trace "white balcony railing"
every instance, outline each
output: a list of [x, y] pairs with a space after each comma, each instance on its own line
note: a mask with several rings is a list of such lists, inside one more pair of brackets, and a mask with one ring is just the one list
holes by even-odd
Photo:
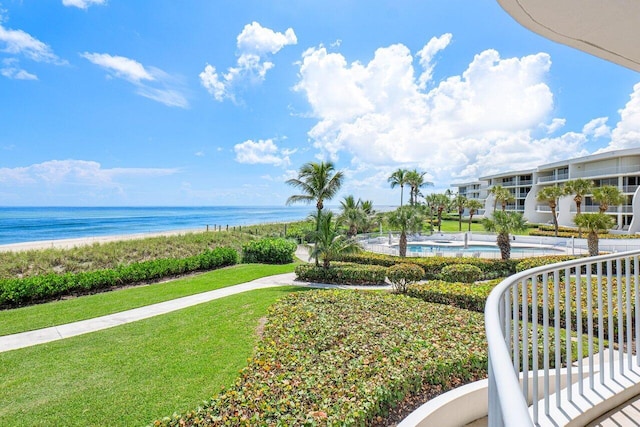
[[578, 178], [587, 177], [592, 178], [597, 176], [601, 176], [618, 175], [623, 174], [640, 172], [640, 165], [628, 165], [624, 166], [618, 166], [596, 169], [583, 171], [574, 169], [572, 172], [572, 178]]
[[530, 269], [507, 278], [494, 288], [486, 302], [485, 317], [489, 354], [489, 426], [568, 425], [583, 425], [638, 394], [640, 379], [640, 251], [584, 258]]
[[[622, 205], [620, 206], [609, 206], [606, 213], [633, 213], [633, 205]], [[581, 205], [581, 213], [586, 213], [599, 212], [599, 205]], [[578, 210], [574, 207], [572, 207], [571, 210], [572, 213], [574, 213]]]

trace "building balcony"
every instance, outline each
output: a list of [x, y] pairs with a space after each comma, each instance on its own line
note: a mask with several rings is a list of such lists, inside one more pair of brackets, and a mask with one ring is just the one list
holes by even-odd
[[640, 173], [640, 164], [636, 165], [619, 166], [597, 169], [582, 171], [584, 170], [577, 170], [572, 171], [572, 178], [582, 178], [587, 177], [592, 178], [600, 176], [613, 176], [626, 174], [633, 173]]
[[628, 186], [623, 186], [622, 191], [625, 193], [635, 193], [635, 192], [639, 186], [640, 185], [626, 185]]
[[[606, 213], [633, 213], [633, 205], [622, 205], [620, 206], [611, 206], [607, 209]], [[599, 205], [584, 205], [580, 207], [582, 213], [590, 213], [599, 212]], [[577, 211], [575, 207], [572, 207], [571, 210], [572, 213], [576, 213]]]
[[568, 180], [570, 176], [566, 173], [561, 174], [548, 176], [542, 176], [538, 177], [538, 183], [549, 182], [559, 181], [564, 180]]

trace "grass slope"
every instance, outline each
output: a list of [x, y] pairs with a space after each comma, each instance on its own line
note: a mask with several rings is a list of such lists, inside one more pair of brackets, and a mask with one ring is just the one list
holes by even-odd
[[257, 340], [256, 328], [270, 305], [294, 289], [287, 287], [260, 290], [232, 296], [165, 315], [70, 339], [0, 354], [0, 425], [21, 426], [102, 426], [109, 425], [120, 426], [145, 425], [162, 416], [196, 407], [205, 399], [232, 383], [246, 363]]
[[278, 265], [250, 264], [242, 264], [172, 281], [137, 287], [37, 305], [16, 309], [0, 311], [0, 336], [48, 327], [96, 317], [161, 302], [181, 297], [250, 281], [265, 276], [293, 272], [296, 264]]

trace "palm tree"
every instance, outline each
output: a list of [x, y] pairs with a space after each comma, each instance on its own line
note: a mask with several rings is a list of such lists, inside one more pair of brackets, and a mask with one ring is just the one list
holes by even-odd
[[346, 225], [348, 229], [347, 233], [347, 237], [352, 238], [358, 233], [358, 230], [364, 228], [367, 219], [367, 215], [362, 207], [362, 201], [359, 199], [356, 201], [353, 195], [345, 196], [343, 201], [341, 201], [341, 213], [338, 219], [340, 223]]
[[410, 187], [410, 205], [414, 205], [418, 203], [418, 197], [420, 194], [420, 188], [421, 188], [427, 185], [433, 185], [433, 183], [423, 179], [427, 172], [419, 172], [415, 169], [411, 171], [406, 171], [406, 182]]
[[438, 232], [441, 232], [442, 215], [445, 210], [448, 211], [451, 203], [451, 201], [446, 194], [436, 194], [434, 200], [435, 198], [435, 205], [437, 214], [438, 222]]
[[472, 219], [474, 215], [478, 210], [483, 208], [484, 206], [480, 201], [473, 199], [468, 199], [466, 203], [466, 208], [469, 209], [468, 231], [471, 231], [471, 227]]
[[333, 162], [310, 162], [302, 165], [298, 173], [298, 178], [288, 179], [286, 183], [301, 190], [304, 194], [294, 195], [289, 197], [286, 202], [287, 206], [293, 203], [301, 202], [309, 204], [315, 201], [317, 210], [316, 221], [316, 233], [319, 229], [320, 225], [321, 212], [324, 207], [324, 201], [332, 199], [338, 192], [343, 182], [344, 174], [340, 171], [334, 173], [335, 169]]
[[[575, 197], [573, 199], [576, 205], [576, 215], [581, 215], [581, 205], [585, 195], [591, 193], [593, 189], [593, 181], [581, 178], [576, 179], [572, 180], [566, 182], [564, 187], [566, 195], [572, 195]], [[581, 227], [578, 227], [578, 233], [579, 237], [582, 237], [582, 232]]]
[[456, 207], [458, 212], [459, 231], [463, 230], [462, 229], [462, 215], [467, 204], [468, 199], [464, 196], [459, 194], [456, 194], [452, 201], [452, 205]]
[[333, 219], [333, 213], [321, 211], [320, 216], [317, 220], [319, 227], [314, 234], [315, 245], [310, 248], [310, 258], [314, 258], [317, 266], [319, 263], [319, 259], [323, 259], [323, 268], [329, 268], [331, 261], [339, 257], [339, 255], [359, 252], [361, 248], [354, 239], [349, 239], [339, 231], [338, 224]]
[[565, 194], [565, 190], [561, 187], [556, 185], [552, 186], [544, 187], [537, 195], [537, 200], [541, 202], [546, 202], [551, 209], [552, 216], [555, 232], [555, 237], [558, 237], [558, 225], [556, 209], [557, 207], [558, 198]]
[[407, 184], [407, 175], [408, 171], [401, 168], [392, 173], [392, 175], [387, 179], [391, 186], [391, 188], [395, 188], [397, 186], [401, 186], [401, 196], [400, 205], [402, 208], [403, 202], [403, 189], [405, 184]]
[[494, 185], [489, 191], [490, 194], [493, 194], [494, 198], [494, 212], [499, 201], [503, 212], [504, 212], [508, 203], [511, 203], [515, 201], [515, 197], [508, 189], [503, 187], [499, 185]]
[[607, 230], [613, 226], [613, 220], [610, 216], [603, 213], [586, 213], [576, 215], [574, 220], [576, 224], [589, 230], [587, 239], [589, 254], [591, 256], [597, 256], [599, 252], [598, 241], [598, 231], [603, 230]]
[[419, 232], [422, 228], [422, 224], [424, 219], [419, 209], [415, 207], [407, 206], [397, 208], [389, 214], [388, 219], [389, 223], [392, 227], [396, 227], [400, 230], [399, 251], [400, 257], [405, 257], [407, 249], [407, 231], [412, 232]]
[[599, 203], [599, 213], [605, 213], [610, 206], [615, 206], [623, 204], [625, 202], [625, 198], [619, 188], [615, 186], [605, 185], [606, 186], [597, 187], [593, 189], [593, 199]]
[[507, 261], [510, 257], [511, 246], [509, 233], [524, 231], [526, 228], [526, 222], [521, 213], [510, 211], [509, 212], [495, 211], [492, 219], [487, 218], [483, 219], [483, 225], [486, 230], [492, 232], [497, 232], [497, 244], [500, 250], [502, 259]]

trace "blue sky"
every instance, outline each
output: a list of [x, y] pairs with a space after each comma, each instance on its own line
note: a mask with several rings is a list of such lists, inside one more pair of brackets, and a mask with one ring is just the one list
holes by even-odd
[[640, 87], [637, 73], [537, 36], [517, 24], [494, 0], [301, 1], [115, 0], [0, 0], [0, 206], [283, 205], [294, 190], [284, 184], [305, 161], [332, 160], [347, 176], [342, 196], [352, 194], [380, 205], [398, 204], [399, 191], [390, 189], [386, 179], [398, 167], [421, 169], [436, 186], [425, 191], [443, 191], [452, 183], [515, 168], [523, 168], [604, 150], [638, 146], [640, 141]]

